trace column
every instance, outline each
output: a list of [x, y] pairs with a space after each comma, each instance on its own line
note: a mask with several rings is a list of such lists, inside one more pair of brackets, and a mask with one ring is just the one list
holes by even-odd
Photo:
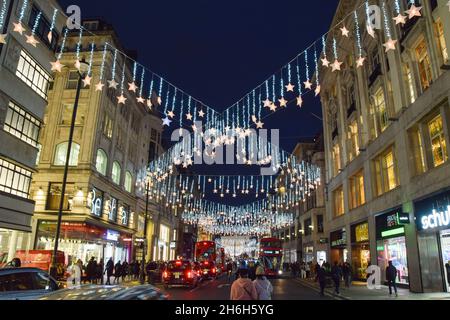
[[7, 261], [9, 262], [13, 260], [16, 256], [16, 252], [18, 236], [18, 231], [14, 231], [16, 230], [12, 231], [11, 231], [10, 235], [9, 244], [8, 259]]

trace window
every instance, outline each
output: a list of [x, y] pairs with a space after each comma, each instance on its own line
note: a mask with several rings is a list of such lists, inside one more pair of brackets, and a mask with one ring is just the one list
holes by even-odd
[[312, 220], [310, 219], [306, 219], [304, 223], [305, 227], [304, 234], [306, 236], [310, 236], [312, 233], [313, 226], [312, 225]]
[[334, 208], [334, 217], [339, 217], [345, 214], [344, 203], [344, 194], [343, 187], [341, 186], [333, 192]]
[[364, 176], [364, 174], [363, 170], [361, 170], [349, 179], [349, 206], [351, 210], [356, 208], [364, 204], [365, 202]]
[[9, 102], [8, 108], [5, 120], [4, 127], [4, 131], [5, 131], [15, 136], [21, 140], [37, 148], [38, 146], [38, 140], [40, 128], [40, 121], [14, 103], [13, 102]]
[[[51, 42], [48, 36], [50, 32], [51, 28], [51, 24], [43, 14], [42, 14], [37, 28], [35, 33], [38, 38], [51, 50], [55, 52], [57, 47], [59, 35], [53, 28], [52, 32]], [[31, 29], [33, 29], [36, 19], [40, 11], [34, 4], [30, 14], [28, 25]]]
[[359, 155], [359, 144], [358, 129], [358, 125], [356, 120], [353, 120], [349, 126], [348, 133], [348, 145], [349, 157], [349, 161], [351, 161]]
[[103, 124], [103, 134], [110, 139], [112, 139], [113, 131], [113, 122], [111, 118], [108, 114], [105, 114], [105, 116]]
[[[56, 166], [64, 166], [66, 163], [67, 154], [68, 146], [68, 142], [64, 142], [58, 145], [57, 144], [54, 162], [55, 167]], [[72, 143], [71, 151], [70, 156], [69, 166], [76, 166], [78, 165], [78, 161], [80, 150], [80, 145], [76, 144], [77, 143]]]
[[104, 176], [106, 176], [107, 166], [108, 158], [104, 150], [100, 149], [99, 149], [97, 153], [96, 164], [96, 170], [101, 174]]
[[132, 176], [130, 172], [126, 172], [125, 177], [125, 181], [124, 186], [126, 191], [130, 193], [131, 193], [132, 189]]
[[411, 104], [415, 102], [416, 98], [415, 93], [414, 82], [412, 74], [411, 69], [408, 64], [405, 64], [404, 68], [405, 78], [406, 80], [409, 93], [410, 102]]
[[15, 273], [3, 275], [0, 279], [0, 292], [5, 292], [26, 291], [30, 291], [34, 290], [33, 281], [31, 273], [22, 272], [24, 273]]
[[324, 224], [323, 215], [317, 215], [317, 232], [320, 233], [324, 233]]
[[443, 127], [443, 123], [441, 115], [439, 115], [428, 123], [428, 128], [431, 142], [432, 152], [433, 161], [434, 167], [440, 166], [448, 160], [446, 144], [444, 132]]
[[118, 162], [114, 162], [113, 164], [112, 171], [112, 178], [113, 182], [117, 185], [120, 185], [121, 175], [121, 167], [119, 163]]
[[419, 70], [420, 79], [422, 88], [422, 90], [425, 90], [430, 87], [432, 81], [431, 66], [430, 59], [427, 51], [427, 47], [425, 39], [423, 39], [416, 48], [416, 56], [418, 64]]
[[340, 146], [338, 142], [336, 142], [333, 147], [333, 155], [332, 153], [333, 160], [333, 164], [334, 176], [337, 176], [339, 173], [341, 169], [341, 163], [340, 150]]
[[156, 159], [156, 146], [155, 142], [150, 142], [149, 149], [149, 161], [152, 161]]
[[24, 198], [28, 198], [32, 174], [29, 170], [27, 170], [5, 160], [0, 158], [0, 191], [4, 192]]
[[[47, 198], [46, 206], [46, 210], [59, 210], [62, 194], [62, 184], [58, 183], [50, 183]], [[74, 184], [67, 184], [65, 194], [64, 193], [63, 210], [67, 211], [71, 210], [71, 198], [68, 196], [74, 194], [75, 188]]]
[[79, 74], [78, 71], [74, 70], [76, 71], [70, 71], [69, 74], [68, 80], [66, 85], [66, 89], [72, 90], [76, 90], [78, 85], [79, 78]]
[[445, 39], [443, 25], [440, 19], [438, 19], [435, 24], [435, 30], [438, 47], [439, 47], [442, 59], [444, 64], [448, 63], [449, 61], [449, 56]]
[[388, 127], [388, 119], [385, 99], [384, 90], [380, 87], [376, 92], [373, 97], [373, 104], [371, 108], [371, 114], [373, 122], [372, 125], [372, 139], [376, 138], [380, 134]]
[[397, 172], [394, 154], [394, 148], [390, 146], [390, 148], [374, 160], [375, 180], [375, 187], [376, 195], [379, 196], [394, 189], [398, 186], [397, 175], [396, 170]]
[[40, 66], [35, 62], [31, 56], [27, 54], [24, 50], [21, 50], [20, 56], [18, 64], [16, 71], [16, 75], [23, 81], [33, 90], [44, 99], [47, 100], [47, 93], [51, 76]]
[[[75, 106], [71, 103], [65, 103], [67, 104], [63, 104], [63, 108], [61, 116], [60, 125], [65, 125], [70, 126], [72, 121], [73, 111], [73, 107]], [[84, 125], [85, 118], [84, 111], [86, 109], [85, 105], [81, 104], [79, 104], [77, 110], [77, 116], [75, 121], [75, 125]]]
[[410, 130], [409, 135], [411, 147], [411, 150], [413, 155], [413, 159], [412, 159], [414, 163], [415, 173], [417, 175], [424, 173], [426, 170], [426, 166], [425, 159], [424, 150], [421, 132], [418, 128], [413, 128], [415, 129]]

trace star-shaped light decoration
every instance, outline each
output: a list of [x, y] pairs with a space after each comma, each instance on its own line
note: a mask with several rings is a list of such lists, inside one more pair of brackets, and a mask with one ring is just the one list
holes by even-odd
[[268, 108], [272, 111], [275, 112], [277, 109], [277, 107], [275, 103], [272, 103], [270, 107]]
[[30, 44], [34, 47], [36, 47], [39, 43], [34, 36], [35, 35], [29, 35], [31, 36], [26, 35], [26, 43]]
[[332, 72], [339, 71], [341, 70], [341, 64], [342, 66], [343, 62], [341, 62], [336, 59], [332, 65], [331, 64], [332, 70]]
[[282, 98], [278, 100], [280, 104], [280, 107], [287, 107], [287, 105], [288, 101], [283, 98], [285, 97], [280, 97]]
[[271, 102], [268, 98], [262, 103], [264, 103], [264, 107], [267, 108], [269, 108], [271, 106], [272, 102], [272, 100]]
[[53, 62], [51, 62], [51, 70], [54, 72], [62, 72], [62, 68], [64, 67], [58, 59], [57, 61]]
[[298, 96], [300, 97], [297, 97], [297, 106], [302, 107], [303, 103], [303, 101], [302, 96]]
[[159, 95], [157, 98], [157, 101], [158, 105], [162, 105], [162, 99]]
[[409, 17], [409, 19], [411, 19], [417, 16], [417, 17], [421, 17], [422, 16], [421, 12], [420, 12], [422, 8], [421, 6], [417, 7], [416, 8], [415, 4], [412, 4], [409, 10], [406, 11]]
[[396, 46], [397, 40], [393, 40], [392, 38], [388, 38], [390, 39], [384, 44], [383, 45], [386, 49], [385, 48], [385, 52], [387, 52], [391, 50], [395, 50], [396, 48]]
[[113, 79], [108, 81], [109, 85], [109, 88], [112, 88], [117, 89], [118, 83], [114, 80], [116, 79]]
[[163, 124], [163, 126], [165, 126], [169, 127], [172, 121], [167, 117], [163, 119], [162, 118]]
[[83, 80], [82, 79], [84, 88], [86, 88], [86, 87], [91, 85], [92, 77], [91, 77], [88, 75], [87, 74]]
[[17, 22], [19, 23], [13, 23], [14, 27], [14, 32], [18, 32], [21, 35], [23, 35], [23, 33], [25, 30], [21, 22]]
[[257, 122], [257, 118], [256, 115], [252, 115], [251, 118], [253, 123], [256, 123]]
[[133, 82], [128, 84], [129, 86], [129, 91], [131, 91], [135, 93], [137, 89], [137, 87], [135, 83], [136, 82]]
[[75, 66], [77, 70], [80, 70], [81, 66], [81, 63], [79, 59], [77, 59], [76, 63], [75, 61]]
[[367, 33], [373, 38], [375, 38], [375, 30], [372, 26], [368, 25], [367, 28]]
[[137, 98], [137, 102], [143, 104], [145, 103], [145, 99], [141, 96]]
[[264, 123], [263, 124], [260, 120], [256, 122], [256, 125], [257, 129], [263, 129]]
[[312, 84], [309, 79], [308, 80], [304, 82], [305, 87], [306, 89], [310, 89], [311, 91], [312, 87]]
[[0, 44], [6, 44], [6, 38], [7, 34], [0, 34]]
[[172, 120], [175, 116], [175, 115], [173, 111], [169, 111], [167, 114], [167, 116], [171, 118]]
[[363, 66], [366, 59], [366, 57], [360, 56], [356, 61], [357, 68], [361, 67]]
[[407, 17], [403, 15], [400, 13], [395, 17], [392, 19], [395, 21], [396, 25], [403, 24], [407, 23], [406, 22], [406, 19]]
[[206, 114], [202, 111], [204, 110], [200, 110], [198, 113], [199, 117], [203, 118], [205, 115]]
[[349, 30], [344, 26], [341, 28], [340, 28], [342, 35], [342, 36], [349, 37]]
[[321, 86], [319, 85], [318, 84], [315, 90], [315, 95], [316, 97], [320, 94], [321, 90]]
[[117, 97], [119, 105], [120, 104], [125, 104], [125, 103], [127, 99], [122, 93], [121, 95]]
[[286, 86], [287, 92], [293, 92], [295, 87], [295, 86], [290, 83]]
[[325, 67], [329, 67], [330, 63], [330, 61], [326, 58], [328, 57], [325, 57], [321, 59], [322, 63], [323, 66]]
[[190, 121], [192, 121], [193, 117], [194, 116], [190, 113], [186, 114], [186, 119]]
[[101, 81], [97, 83], [95, 87], [95, 91], [102, 91], [104, 86], [104, 85]]
[[148, 108], [151, 109], [152, 109], [153, 105], [151, 101], [151, 99], [147, 99], [147, 103], [146, 103]]

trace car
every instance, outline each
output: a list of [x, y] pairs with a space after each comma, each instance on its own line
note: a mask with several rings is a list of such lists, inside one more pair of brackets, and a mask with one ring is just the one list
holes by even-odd
[[124, 285], [93, 285], [89, 284], [61, 290], [56, 292], [47, 294], [39, 299], [48, 301], [59, 300], [168, 300], [168, 295], [164, 293], [159, 289], [151, 285], [142, 285], [138, 286]]
[[212, 279], [216, 280], [218, 275], [217, 273], [217, 269], [214, 262], [208, 261], [204, 261], [200, 262], [200, 270], [202, 277], [205, 280]]
[[163, 278], [162, 276], [164, 287], [167, 289], [172, 286], [182, 286], [192, 288], [196, 287], [199, 283], [199, 279], [198, 270], [196, 270], [195, 266], [192, 262], [184, 260], [178, 260], [176, 261], [170, 261], [167, 265], [163, 273]]
[[162, 276], [165, 269], [165, 263], [151, 262], [146, 266], [146, 270], [149, 281], [153, 284], [160, 283], [162, 282]]
[[48, 273], [40, 269], [34, 268], [5, 268], [0, 270], [0, 300], [35, 300], [49, 293], [59, 290], [61, 287], [55, 279], [51, 277]]

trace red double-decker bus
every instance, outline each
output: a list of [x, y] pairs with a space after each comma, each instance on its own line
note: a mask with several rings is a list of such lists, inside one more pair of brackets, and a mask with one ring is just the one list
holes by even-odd
[[201, 241], [196, 243], [195, 250], [195, 260], [199, 265], [202, 271], [203, 278], [216, 278], [220, 270], [217, 264], [217, 257], [218, 259], [216, 244], [214, 241]]
[[265, 270], [266, 276], [273, 277], [279, 276], [281, 273], [281, 263], [283, 254], [282, 247], [282, 240], [275, 238], [262, 238], [260, 241], [260, 246], [259, 259], [261, 264]]

